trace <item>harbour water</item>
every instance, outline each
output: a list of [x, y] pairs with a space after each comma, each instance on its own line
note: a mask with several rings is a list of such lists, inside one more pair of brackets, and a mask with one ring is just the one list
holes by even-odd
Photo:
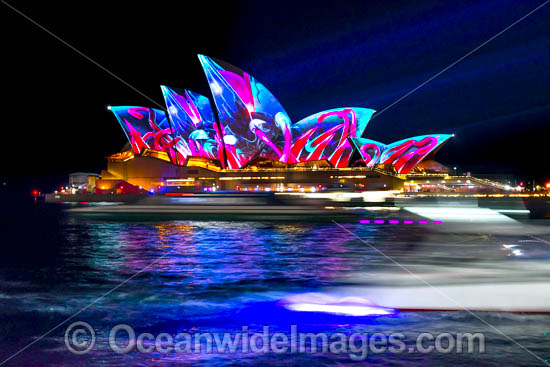
[[[0, 360], [7, 366], [181, 366], [191, 365], [222, 366], [242, 365], [283, 366], [293, 365], [344, 366], [360, 364], [391, 366], [442, 365], [541, 366], [550, 358], [550, 315], [494, 312], [444, 311], [422, 312], [403, 311], [382, 315], [349, 316], [327, 312], [299, 312], [285, 307], [284, 299], [291, 295], [310, 293], [327, 294], [360, 283], [377, 282], [381, 274], [398, 277], [404, 270], [390, 261], [388, 257], [410, 269], [448, 269], [453, 267], [483, 269], [529, 268], [531, 264], [542, 265], [550, 263], [550, 235], [548, 221], [524, 221], [522, 225], [534, 227], [534, 237], [524, 233], [500, 233], [487, 226], [468, 232], [454, 230], [442, 231], [434, 226], [368, 225], [353, 221], [338, 224], [330, 221], [314, 222], [123, 220], [95, 220], [67, 214], [58, 206], [12, 203], [2, 207], [2, 251], [0, 273]], [[127, 353], [115, 353], [109, 345], [109, 331], [118, 324], [129, 325], [137, 333], [176, 335], [180, 333], [237, 333], [247, 327], [251, 334], [269, 326], [269, 333], [289, 333], [293, 324], [304, 333], [400, 333], [405, 336], [406, 351], [399, 353], [370, 353], [358, 362], [347, 353], [313, 352], [211, 352], [187, 353], [151, 351], [145, 354], [134, 348]], [[418, 334], [425, 333], [483, 333], [485, 340], [485, 352], [408, 352]], [[80, 320], [92, 326], [96, 335], [95, 345], [88, 353], [80, 355], [69, 352], [65, 344], [65, 333], [69, 324]], [[529, 281], [531, 274], [518, 272], [517, 280]], [[476, 276], [463, 279], [465, 283], [476, 282]], [[392, 211], [391, 216], [399, 219], [400, 211]], [[118, 343], [123, 346], [125, 337], [122, 332]], [[378, 278], [369, 281], [369, 274], [376, 274]], [[368, 294], [356, 295], [368, 299]]]

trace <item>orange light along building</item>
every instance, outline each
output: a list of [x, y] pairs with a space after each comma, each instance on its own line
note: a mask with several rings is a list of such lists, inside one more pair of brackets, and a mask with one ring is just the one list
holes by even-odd
[[263, 158], [254, 159], [247, 166], [240, 169], [222, 169], [216, 161], [198, 157], [189, 158], [185, 166], [176, 165], [168, 161], [152, 157], [147, 154], [135, 155], [130, 151], [110, 155], [107, 160], [107, 169], [101, 172], [101, 180], [97, 181], [96, 188], [111, 187], [111, 183], [123, 181], [151, 192], [187, 192], [229, 190], [248, 191], [282, 191], [313, 192], [328, 188], [353, 188], [357, 190], [400, 190], [403, 186], [405, 176], [379, 169], [373, 170], [365, 167], [333, 168], [326, 160], [290, 165], [282, 165], [278, 162]]
[[[144, 192], [157, 193], [196, 192], [229, 190], [244, 191], [315, 192], [328, 189], [344, 189], [357, 191], [384, 190], [397, 190], [412, 193], [428, 193], [432, 192], [447, 193], [498, 192], [506, 190], [505, 186], [493, 181], [469, 176], [453, 176], [449, 168], [435, 161], [433, 153], [407, 174], [400, 174], [390, 165], [377, 165], [372, 168], [367, 167], [359, 160], [354, 167], [335, 168], [326, 160], [322, 160], [287, 164], [261, 157], [251, 160], [246, 166], [239, 169], [224, 169], [217, 160], [200, 157], [189, 157], [184, 165], [174, 165], [164, 153], [147, 150], [138, 156], [128, 149], [107, 157], [107, 168], [101, 172], [101, 179], [96, 182], [96, 193], [131, 193]], [[123, 182], [130, 184], [124, 191], [115, 189]]]

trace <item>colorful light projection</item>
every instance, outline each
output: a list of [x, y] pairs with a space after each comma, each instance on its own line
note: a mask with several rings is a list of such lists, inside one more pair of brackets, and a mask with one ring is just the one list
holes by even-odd
[[348, 107], [328, 110], [314, 114], [298, 122], [292, 126], [292, 130], [294, 138], [291, 152], [293, 163], [297, 162], [312, 161], [326, 159], [335, 167], [340, 168], [347, 166], [351, 157], [353, 150], [352, 146], [348, 140], [348, 137], [360, 137], [363, 133], [372, 115], [375, 111], [371, 109], [361, 108], [350, 108]]
[[372, 168], [378, 164], [386, 164], [394, 166], [398, 174], [407, 174], [428, 155], [453, 136], [449, 134], [440, 134], [438, 135], [424, 135], [401, 140], [387, 145], [373, 140], [361, 138], [350, 138], [351, 142], [356, 148], [361, 156], [367, 167]]
[[220, 121], [216, 121], [213, 110], [207, 97], [185, 90], [177, 90], [161, 85], [167, 108], [169, 120], [165, 112], [151, 108], [122, 106], [110, 108], [118, 119], [130, 142], [135, 154], [143, 154], [145, 149], [165, 152], [173, 163], [185, 166], [191, 157], [218, 160], [223, 168], [235, 169], [243, 168], [252, 158], [262, 157], [290, 164], [326, 160], [335, 168], [348, 167], [354, 149], [358, 150], [367, 167], [372, 168], [378, 164], [392, 165], [400, 175], [408, 173], [429, 154], [433, 152], [453, 135], [445, 134], [420, 136], [402, 140], [388, 145], [361, 137], [375, 111], [371, 109], [351, 107], [331, 109], [307, 117], [293, 125], [284, 109], [269, 90], [250, 75], [233, 66], [199, 54], [200, 60], [210, 86]]
[[221, 62], [217, 62], [203, 55], [198, 55], [209, 83], [218, 112], [229, 168], [241, 168], [254, 157], [259, 156], [287, 163], [289, 159], [292, 140], [290, 121], [287, 113], [269, 90], [247, 73], [235, 67]]
[[378, 162], [383, 152], [386, 148], [385, 144], [372, 140], [363, 138], [353, 137], [349, 137], [352, 144], [358, 151], [362, 159], [368, 168], [373, 168]]
[[188, 157], [192, 156], [197, 157], [201, 157], [219, 160], [223, 167], [224, 163], [223, 150], [221, 140], [221, 136], [210, 104], [208, 98], [188, 90], [178, 91], [165, 86], [161, 86], [162, 91], [170, 118], [174, 136], [177, 141], [175, 147], [177, 154], [178, 164], [184, 165]]
[[169, 122], [164, 112], [160, 110], [150, 108], [133, 106], [114, 106], [109, 108], [115, 115], [122, 127], [131, 145], [132, 149], [135, 154], [140, 154], [146, 149], [151, 149], [166, 152], [169, 156], [172, 162], [176, 163], [176, 154], [173, 146], [178, 142], [173, 137]]
[[437, 135], [424, 135], [401, 140], [388, 145], [386, 149], [382, 154], [380, 158], [380, 164], [388, 164], [394, 166], [398, 174], [407, 174], [429, 154], [438, 148], [443, 143], [449, 139], [454, 135], [448, 134], [441, 134]]

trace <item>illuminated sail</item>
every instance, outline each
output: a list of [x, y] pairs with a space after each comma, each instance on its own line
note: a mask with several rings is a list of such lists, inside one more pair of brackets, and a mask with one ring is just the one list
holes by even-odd
[[391, 165], [396, 169], [397, 173], [404, 174], [408, 173], [429, 154], [434, 151], [454, 135], [448, 134], [439, 134], [437, 135], [424, 135], [405, 139], [389, 144], [383, 153], [380, 159], [380, 164], [387, 164]]
[[359, 153], [363, 161], [367, 167], [372, 168], [377, 164], [378, 164], [383, 152], [387, 147], [385, 144], [373, 140], [362, 138], [350, 137], [350, 141], [355, 147]]
[[187, 90], [177, 92], [173, 89], [165, 86], [161, 86], [176, 141], [175, 148], [178, 153], [178, 164], [183, 165], [188, 156], [204, 157], [212, 159], [219, 159], [222, 164], [224, 160], [221, 139], [211, 106], [207, 97], [201, 95]]
[[142, 153], [144, 149], [151, 149], [166, 152], [174, 164], [176, 161], [176, 154], [173, 148], [174, 144], [174, 140], [169, 122], [164, 111], [146, 107], [128, 106], [114, 106], [109, 108], [115, 115], [124, 131], [131, 145], [133, 152], [137, 154]]
[[314, 161], [324, 159], [328, 160], [333, 166], [339, 168], [347, 166], [351, 157], [353, 150], [352, 146], [348, 140], [349, 137], [360, 137], [363, 133], [374, 111], [371, 109], [355, 108], [343, 108], [333, 109], [317, 113], [306, 118], [298, 122], [292, 126], [292, 131], [294, 139], [291, 151], [292, 161], [295, 162]]
[[227, 159], [230, 168], [238, 168], [242, 167], [255, 156], [261, 156], [287, 163], [289, 158], [292, 139], [290, 127], [290, 119], [280, 104], [269, 90], [247, 73], [235, 67], [217, 62], [206, 56], [198, 55], [209, 83], [219, 116]]

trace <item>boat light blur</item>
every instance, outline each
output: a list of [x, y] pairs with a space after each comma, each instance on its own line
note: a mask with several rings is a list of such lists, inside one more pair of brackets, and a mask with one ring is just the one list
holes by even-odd
[[300, 312], [319, 312], [337, 315], [354, 316], [379, 316], [396, 314], [399, 311], [389, 308], [377, 306], [368, 300], [361, 297], [342, 297], [319, 293], [307, 293], [303, 294], [296, 294], [283, 298], [284, 307], [290, 310]]

